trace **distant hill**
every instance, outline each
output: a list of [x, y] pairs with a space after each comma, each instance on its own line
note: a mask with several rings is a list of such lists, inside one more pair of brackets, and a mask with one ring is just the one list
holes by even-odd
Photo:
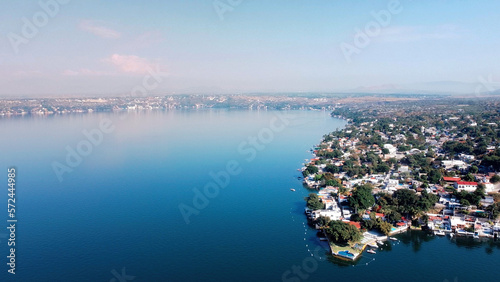
[[[500, 94], [500, 85], [488, 85], [487, 87], [481, 84], [481, 82], [472, 83], [468, 82], [446, 81], [434, 81], [432, 82], [413, 83], [405, 84], [389, 84], [360, 87], [347, 91], [352, 93], [359, 92], [367, 93], [394, 94], [445, 94], [452, 95], [475, 94], [477, 90], [481, 95], [493, 95]], [[489, 91], [492, 87], [497, 88], [493, 91]]]

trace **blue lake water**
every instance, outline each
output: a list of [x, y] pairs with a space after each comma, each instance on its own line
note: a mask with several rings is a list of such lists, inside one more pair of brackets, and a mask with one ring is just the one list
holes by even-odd
[[[49, 117], [0, 119], [1, 183], [7, 183], [7, 167], [14, 166], [17, 170], [16, 276], [7, 274], [6, 258], [8, 249], [6, 239], [7, 231], [0, 231], [1, 281], [121, 281], [118, 277], [125, 273], [130, 281], [172, 281], [315, 281], [354, 279], [358, 281], [457, 281], [497, 280], [500, 249], [498, 245], [467, 240], [452, 241], [415, 232], [401, 236], [401, 241], [393, 243], [374, 255], [367, 254], [356, 264], [343, 264], [326, 255], [326, 246], [315, 237], [316, 232], [305, 224], [303, 197], [309, 193], [297, 178], [300, 174], [297, 170], [309, 155], [308, 150], [321, 139], [322, 135], [345, 125], [344, 121], [331, 118], [327, 112], [295, 111], [290, 112], [206, 110], [202, 111], [179, 111], [118, 114], [95, 114]], [[109, 132], [89, 143], [82, 131], [97, 132], [104, 121]], [[6, 227], [7, 185], [0, 195], [0, 203], [5, 203], [0, 213]], [[55, 162], [72, 170], [60, 173], [62, 183], [52, 167]], [[81, 160], [69, 159], [72, 166], [65, 160], [69, 149], [76, 152]], [[210, 174], [218, 175], [219, 185]]]

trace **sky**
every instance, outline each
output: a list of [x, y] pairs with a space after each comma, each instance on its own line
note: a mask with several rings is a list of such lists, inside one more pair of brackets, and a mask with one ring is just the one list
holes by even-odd
[[54, 0], [20, 1], [4, 0], [0, 12], [0, 97], [25, 97], [139, 95], [202, 93], [354, 92], [415, 91], [462, 93], [487, 92], [500, 88], [500, 1], [418, 1], [402, 0], [364, 1], [230, 0], [136, 1]]

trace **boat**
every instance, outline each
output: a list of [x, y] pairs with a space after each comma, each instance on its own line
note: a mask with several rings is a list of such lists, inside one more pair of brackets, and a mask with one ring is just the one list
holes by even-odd
[[376, 254], [376, 252], [374, 250], [370, 249], [366, 251], [371, 254]]
[[453, 238], [454, 236], [454, 234], [452, 233], [450, 233], [450, 237]]
[[475, 239], [479, 239], [479, 233], [478, 232], [474, 232], [473, 237]]
[[384, 242], [379, 240], [377, 240], [376, 243], [381, 246], [385, 243]]
[[439, 231], [434, 231], [434, 235], [441, 236], [445, 236], [445, 232], [442, 230], [437, 230]]
[[297, 191], [295, 189], [291, 188], [290, 190], [294, 192]]
[[397, 241], [398, 239], [394, 237], [389, 237], [389, 239], [393, 241]]
[[373, 248], [378, 248], [378, 245], [377, 244], [373, 242], [374, 243], [370, 243], [366, 245], [370, 247]]
[[319, 237], [320, 241], [325, 241], [329, 240], [325, 237], [320, 237], [320, 239]]

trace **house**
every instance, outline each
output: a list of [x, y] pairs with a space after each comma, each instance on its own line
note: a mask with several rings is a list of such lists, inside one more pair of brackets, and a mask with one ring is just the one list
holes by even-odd
[[475, 156], [474, 155], [460, 154], [460, 159], [464, 161], [465, 162], [469, 163], [475, 160]]
[[461, 181], [461, 178], [459, 177], [443, 177], [443, 181], [447, 182], [445, 183], [449, 185], [455, 185], [453, 184], [459, 181]]
[[445, 169], [450, 169], [456, 166], [460, 169], [464, 169], [467, 168], [467, 164], [463, 161], [459, 160], [444, 160], [443, 159], [442, 164]]
[[397, 152], [397, 148], [395, 147], [391, 144], [384, 144], [384, 146], [383, 147], [389, 151], [389, 154], [395, 154]]
[[403, 165], [399, 167], [398, 172], [409, 172], [409, 167], [405, 165]]
[[454, 230], [459, 229], [463, 229], [468, 225], [464, 218], [463, 218], [456, 216], [452, 216], [449, 218], [451, 229]]
[[466, 191], [471, 192], [475, 191], [478, 185], [478, 183], [476, 182], [471, 182], [461, 181], [457, 181], [459, 182], [455, 182], [454, 187], [459, 191]]
[[[373, 213], [369, 211], [365, 213], [362, 218], [365, 220], [369, 220], [370, 218], [370, 214]], [[385, 215], [382, 213], [377, 213], [373, 212], [375, 213], [375, 217], [378, 218], [385, 219]]]
[[341, 210], [337, 208], [338, 209], [328, 210], [318, 210], [312, 211], [310, 216], [312, 219], [316, 219], [320, 217], [321, 216], [330, 218], [330, 220], [340, 220], [342, 217]]
[[490, 196], [486, 196], [485, 198], [480, 200], [481, 205], [486, 207], [487, 206], [494, 204], [494, 198]]
[[353, 225], [354, 226], [359, 230], [361, 229], [361, 225], [360, 222], [349, 221], [347, 222], [349, 225]]

